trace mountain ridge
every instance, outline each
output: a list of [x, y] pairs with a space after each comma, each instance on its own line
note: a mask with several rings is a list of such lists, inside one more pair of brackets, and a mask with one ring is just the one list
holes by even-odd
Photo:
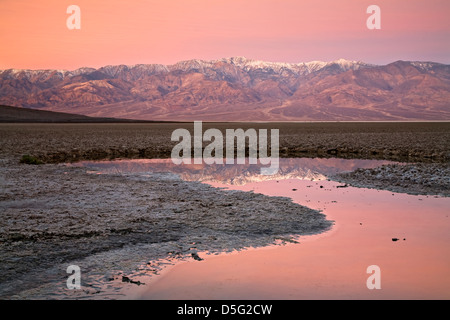
[[187, 121], [195, 120], [216, 121], [270, 121], [387, 120], [450, 120], [450, 65], [426, 61], [398, 61], [385, 65], [376, 65], [342, 59], [328, 62], [316, 61], [297, 63], [269, 62], [238, 57], [213, 60], [194, 59], [181, 61], [171, 65], [153, 64], [109, 65], [98, 68], [83, 67], [72, 71], [58, 70], [32, 70], [12, 69], [0, 70], [0, 103], [14, 106], [80, 114], [99, 117], [121, 117], [137, 119]]
[[249, 59], [244, 57], [233, 57], [214, 60], [205, 60], [197, 59], [183, 60], [170, 65], [158, 64], [134, 64], [106, 65], [98, 68], [88, 67], [81, 67], [73, 70], [59, 69], [22, 69], [12, 68], [0, 70], [0, 74], [7, 72], [15, 74], [24, 72], [39, 75], [53, 73], [57, 73], [63, 77], [68, 76], [73, 76], [90, 73], [97, 71], [103, 72], [113, 77], [118, 73], [111, 70], [118, 69], [131, 69], [140, 68], [157, 70], [160, 72], [168, 72], [180, 70], [185, 71], [206, 67], [212, 67], [214, 64], [222, 62], [231, 64], [240, 67], [248, 69], [262, 67], [294, 68], [297, 67], [307, 67], [308, 72], [316, 71], [325, 66], [333, 64], [347, 65], [358, 64], [368, 66], [377, 66], [372, 64], [368, 64], [361, 61], [357, 61], [347, 60], [342, 58], [328, 62], [324, 61], [314, 61], [294, 63], [276, 62], [271, 62], [260, 60]]

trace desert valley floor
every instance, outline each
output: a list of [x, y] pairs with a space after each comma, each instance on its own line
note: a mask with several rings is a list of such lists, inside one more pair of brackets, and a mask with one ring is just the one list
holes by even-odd
[[[205, 123], [204, 128], [278, 128], [280, 132], [280, 157], [286, 162], [285, 175], [259, 185], [257, 179], [226, 184], [240, 172], [228, 172], [219, 179], [199, 179], [198, 172], [205, 173], [204, 168], [195, 168], [197, 175], [188, 179], [170, 169], [156, 170], [151, 167], [137, 171], [130, 165], [106, 173], [92, 161], [118, 160], [144, 162], [149, 159], [161, 164], [168, 159], [174, 143], [169, 138], [175, 128], [192, 129], [192, 123], [52, 124], [0, 124], [0, 206], [1, 210], [0, 265], [0, 298], [95, 298], [109, 299], [136, 297], [153, 299], [174, 297], [195, 298], [191, 291], [200, 283], [184, 283], [186, 296], [176, 294], [177, 279], [202, 270], [205, 274], [217, 268], [217, 262], [206, 257], [206, 252], [218, 254], [215, 259], [228, 252], [245, 251], [247, 255], [219, 263], [241, 263], [249, 269], [258, 267], [247, 263], [269, 256], [281, 266], [284, 258], [293, 256], [293, 249], [312, 243], [325, 253], [331, 248], [313, 240], [322, 234], [331, 239], [347, 227], [348, 218], [355, 215], [353, 222], [366, 226], [371, 220], [354, 212], [347, 215], [330, 211], [317, 203], [325, 201], [329, 207], [352, 204], [363, 208], [368, 201], [356, 200], [377, 191], [376, 199], [398, 198], [400, 202], [391, 207], [392, 215], [412, 201], [410, 218], [419, 223], [404, 227], [403, 231], [385, 235], [388, 244], [411, 246], [402, 253], [434, 248], [432, 257], [440, 260], [428, 262], [437, 275], [448, 271], [449, 242], [448, 197], [450, 193], [450, 122], [402, 123], [369, 122], [371, 123]], [[79, 263], [83, 271], [83, 290], [77, 293], [65, 289], [66, 271], [63, 266]], [[410, 297], [448, 298], [448, 291], [432, 286], [440, 281], [433, 278], [426, 290]], [[282, 298], [308, 298], [300, 283], [294, 288], [278, 290]], [[245, 282], [238, 281], [223, 290], [227, 297], [238, 297]], [[300, 163], [314, 161], [316, 175], [299, 176]], [[336, 198], [308, 200], [300, 197], [327, 191], [335, 192]], [[219, 293], [224, 282], [208, 283], [210, 297], [225, 297]], [[409, 287], [396, 283], [396, 289], [384, 297], [399, 298]], [[38, 165], [19, 163], [23, 155], [30, 155], [44, 164]], [[289, 250], [284, 255], [277, 251], [247, 251], [250, 247], [271, 250], [274, 245]], [[178, 267], [164, 274], [165, 266], [193, 260], [197, 263]], [[288, 259], [284, 265], [286, 274], [300, 266]], [[152, 274], [152, 286], [144, 285], [142, 274]], [[321, 261], [311, 262], [304, 270], [313, 270]], [[398, 211], [398, 220], [408, 220], [407, 213]], [[362, 242], [361, 234], [345, 241]], [[345, 197], [348, 189], [355, 193], [353, 200]], [[324, 169], [340, 167], [344, 169], [325, 173]], [[309, 282], [303, 288], [317, 287], [317, 283]], [[375, 161], [370, 166], [361, 161]], [[429, 214], [429, 221], [420, 215]], [[199, 270], [188, 271], [192, 265]], [[315, 297], [325, 297], [320, 291]], [[389, 247], [389, 255], [396, 256]], [[253, 280], [261, 284], [261, 277]], [[248, 172], [240, 177], [251, 177]], [[245, 298], [253, 297], [250, 291]]]

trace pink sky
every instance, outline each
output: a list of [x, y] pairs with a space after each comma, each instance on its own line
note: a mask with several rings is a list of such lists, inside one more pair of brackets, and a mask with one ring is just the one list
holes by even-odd
[[[331, 61], [341, 58], [383, 64], [399, 60], [423, 60], [450, 63], [450, 1], [444, 0], [243, 0], [134, 0], [125, 1], [109, 0], [39, 0], [1, 0], [0, 5], [0, 38], [2, 45], [0, 52], [0, 69], [15, 68], [43, 69], [50, 68], [72, 70], [83, 66], [94, 67], [118, 64], [156, 63], [169, 64], [194, 58], [206, 60], [237, 56], [269, 61], [304, 62], [315, 60]], [[66, 10], [71, 3], [81, 7], [81, 30], [69, 30], [66, 26], [67, 15]], [[371, 3], [381, 7], [381, 30], [367, 30], [366, 23], [368, 16], [366, 10]]]

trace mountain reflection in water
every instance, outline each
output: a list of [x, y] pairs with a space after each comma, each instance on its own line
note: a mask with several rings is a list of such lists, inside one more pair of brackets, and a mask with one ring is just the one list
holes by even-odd
[[89, 168], [93, 170], [98, 174], [131, 173], [140, 173], [167, 172], [179, 175], [182, 180], [189, 181], [212, 182], [234, 185], [244, 185], [248, 183], [272, 180], [299, 179], [316, 181], [324, 180], [328, 177], [338, 173], [351, 171], [361, 168], [373, 168], [394, 162], [378, 160], [342, 159], [332, 158], [284, 158], [279, 160], [279, 169], [277, 174], [273, 175], [260, 175], [261, 164], [249, 164], [247, 160], [245, 164], [217, 164], [209, 165], [204, 163], [200, 164], [186, 164], [176, 165], [172, 163], [171, 159], [141, 159], [125, 160], [103, 161], [86, 161], [74, 164], [74, 166], [81, 166]]

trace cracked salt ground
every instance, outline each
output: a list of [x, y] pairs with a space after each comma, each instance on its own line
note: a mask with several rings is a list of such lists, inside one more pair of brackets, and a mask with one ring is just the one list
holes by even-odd
[[[318, 212], [295, 204], [287, 197], [267, 197], [259, 194], [237, 191], [225, 191], [197, 182], [184, 181], [172, 173], [117, 172], [99, 175], [86, 172], [87, 168], [59, 165], [46, 165], [35, 167], [12, 164], [5, 168], [0, 168], [2, 176], [2, 200], [0, 204], [2, 212], [0, 244], [2, 256], [0, 267], [4, 281], [0, 284], [0, 297], [35, 298], [75, 296], [80, 299], [84, 293], [97, 297], [108, 295], [96, 284], [111, 278], [111, 273], [128, 275], [135, 272], [138, 266], [146, 265], [150, 261], [162, 261], [172, 252], [179, 252], [181, 257], [192, 256], [193, 251], [224, 252], [250, 247], [261, 247], [274, 242], [274, 237], [292, 234], [313, 234], [327, 229], [333, 224]], [[67, 265], [79, 265], [83, 273], [82, 285], [88, 289], [76, 293], [64, 291]]]
[[[34, 179], [40, 183], [40, 188], [29, 187], [30, 198], [50, 204], [50, 208], [32, 213], [26, 205], [27, 193], [2, 203], [16, 219], [1, 227], [12, 234], [22, 222], [17, 218], [32, 214], [46, 223], [45, 233], [40, 229], [42, 223], [29, 226], [13, 240], [7, 240], [12, 246], [5, 256], [11, 266], [22, 265], [22, 274], [9, 275], [15, 280], [2, 283], [0, 289], [4, 296], [16, 290], [10, 297], [70, 299], [170, 298], [259, 297], [285, 298], [334, 296], [338, 287], [342, 289], [341, 298], [367, 293], [358, 291], [365, 283], [363, 261], [369, 262], [370, 256], [381, 264], [389, 255], [395, 263], [398, 259], [383, 242], [387, 237], [389, 244], [402, 244], [406, 261], [417, 263], [408, 256], [413, 250], [423, 251], [434, 270], [448, 270], [447, 250], [448, 246], [448, 219], [441, 222], [441, 211], [448, 208], [448, 198], [424, 198], [417, 207], [412, 197], [393, 205], [384, 191], [347, 187], [343, 184], [326, 180], [326, 175], [353, 170], [358, 167], [371, 168], [382, 163], [336, 159], [289, 159], [289, 165], [281, 166], [281, 174], [273, 180], [256, 182], [255, 177], [229, 167], [188, 170], [184, 168], [174, 174], [158, 173], [154, 171], [168, 171], [166, 163], [159, 170], [151, 160], [146, 167], [138, 160], [139, 168], [123, 167], [108, 173], [100, 162], [88, 167], [92, 172], [105, 174], [86, 174], [86, 168], [46, 166], [31, 170], [21, 168], [25, 178], [7, 172], [7, 189], [21, 190], [21, 183], [28, 186]], [[68, 256], [74, 258], [55, 264], [55, 258], [44, 254], [34, 257], [47, 268], [35, 271], [26, 269], [34, 260], [22, 250], [24, 257], [13, 260], [14, 254], [27, 247], [39, 253], [52, 248], [58, 261]], [[68, 291], [64, 286], [68, 275], [64, 271], [68, 264], [78, 264], [82, 270], [82, 290]], [[411, 283], [418, 285], [417, 296], [446, 296], [441, 287], [449, 284], [444, 282], [417, 283], [417, 279]], [[78, 221], [59, 220], [59, 202], [73, 205], [70, 215], [83, 219]], [[212, 181], [213, 186], [180, 180], [179, 175], [188, 180]], [[40, 192], [43, 183], [47, 189], [55, 188], [52, 196]], [[399, 272], [397, 282], [387, 279], [394, 287], [405, 280]], [[65, 233], [53, 231], [62, 225], [72, 226]], [[149, 221], [147, 207], [158, 214]], [[153, 229], [162, 230], [163, 237], [147, 232]], [[400, 286], [396, 295], [412, 294]], [[392, 237], [405, 238], [409, 241], [391, 242]], [[384, 290], [384, 297], [395, 296], [395, 292]], [[51, 215], [55, 221], [45, 220], [44, 212]], [[71, 197], [61, 199], [69, 189]], [[259, 212], [259, 221], [250, 211]], [[298, 225], [299, 211], [304, 217]], [[395, 201], [406, 195], [396, 194]], [[321, 209], [326, 217], [316, 214]], [[224, 193], [223, 188], [236, 190]], [[298, 207], [295, 202], [311, 208]], [[430, 252], [437, 252], [443, 256], [438, 257]], [[236, 184], [221, 184], [217, 180]], [[205, 215], [211, 209], [215, 215]], [[243, 212], [244, 221], [237, 218]], [[174, 217], [167, 213], [178, 211]], [[33, 284], [26, 283], [31, 276]], [[336, 223], [329, 229], [332, 219]], [[272, 247], [274, 243], [286, 245]], [[177, 221], [183, 221], [183, 229]], [[80, 238], [80, 226], [84, 230]]]

